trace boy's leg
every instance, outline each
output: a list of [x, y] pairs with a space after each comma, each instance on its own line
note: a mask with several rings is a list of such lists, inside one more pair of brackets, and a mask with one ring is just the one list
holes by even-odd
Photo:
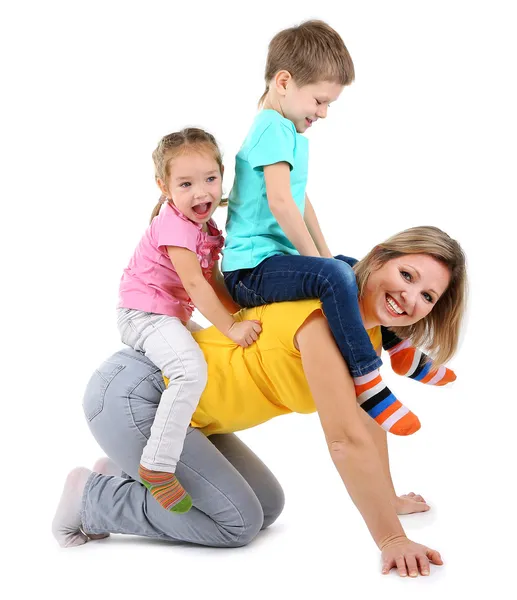
[[443, 365], [439, 367], [435, 367], [431, 359], [425, 354], [411, 344], [409, 340], [402, 340], [387, 328], [381, 327], [383, 348], [389, 353], [393, 370], [398, 374], [421, 382], [430, 385], [444, 386], [456, 380], [455, 373]]
[[268, 303], [311, 298], [319, 298], [333, 335], [354, 380], [359, 401], [362, 407], [387, 430], [399, 435], [407, 435], [419, 429], [420, 425], [416, 416], [399, 402], [382, 381], [378, 370], [382, 362], [377, 355], [365, 330], [360, 313], [357, 298], [358, 293], [355, 275], [350, 265], [355, 259], [344, 257], [335, 259], [284, 255], [268, 258], [255, 268], [225, 274], [225, 281], [234, 300], [242, 306], [255, 306]]

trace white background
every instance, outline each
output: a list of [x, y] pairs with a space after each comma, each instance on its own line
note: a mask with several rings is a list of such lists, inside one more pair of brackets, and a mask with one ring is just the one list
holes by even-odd
[[[56, 598], [180, 596], [180, 592], [192, 598], [307, 598], [394, 597], [450, 598], [464, 592], [510, 598], [515, 560], [515, 385], [515, 291], [516, 109], [515, 74], [517, 54], [512, 2], [436, 1], [242, 2], [19, 1], [0, 11], [1, 92], [1, 151], [2, 377], [1, 381], [3, 470], [1, 502], [3, 586], [20, 599], [36, 594]], [[459, 377], [452, 389], [432, 389], [385, 374], [390, 385], [421, 418], [423, 429], [409, 439], [391, 438], [393, 474], [399, 492], [421, 492], [433, 507], [428, 514], [402, 518], [409, 537], [441, 551], [446, 565], [415, 581], [380, 576], [379, 554], [328, 457], [316, 416], [288, 416], [240, 435], [270, 467], [285, 487], [287, 505], [278, 523], [247, 547], [228, 551], [178, 546], [119, 536], [71, 550], [60, 550], [50, 533], [50, 524], [66, 473], [76, 465], [90, 466], [101, 453], [87, 428], [81, 409], [82, 390], [96, 365], [120, 347], [114, 314], [119, 278], [157, 200], [150, 154], [162, 135], [189, 125], [202, 126], [215, 134], [225, 155], [225, 193], [231, 189], [234, 156], [250, 125], [264, 87], [263, 72], [269, 39], [279, 30], [313, 17], [325, 19], [342, 34], [356, 66], [356, 80], [309, 133], [311, 157], [308, 191], [332, 250], [360, 257], [377, 242], [410, 225], [437, 224], [462, 243], [469, 259], [470, 312], [460, 351], [452, 364]], [[320, 507], [308, 506], [303, 485], [310, 476], [320, 488]], [[225, 211], [215, 213], [219, 225], [224, 225]], [[150, 590], [151, 574], [160, 581]]]

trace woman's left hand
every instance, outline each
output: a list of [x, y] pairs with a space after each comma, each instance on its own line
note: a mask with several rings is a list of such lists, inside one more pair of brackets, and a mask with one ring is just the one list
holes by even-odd
[[398, 515], [402, 515], [430, 511], [430, 507], [421, 495], [414, 494], [412, 491], [411, 493], [399, 496], [395, 499], [395, 507]]

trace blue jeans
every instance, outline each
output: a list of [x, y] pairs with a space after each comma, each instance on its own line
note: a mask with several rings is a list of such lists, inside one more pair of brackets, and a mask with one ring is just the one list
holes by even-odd
[[236, 303], [244, 307], [253, 307], [274, 302], [291, 301], [312, 298], [319, 298], [331, 330], [342, 355], [348, 366], [353, 378], [365, 375], [380, 367], [382, 362], [376, 353], [362, 322], [357, 298], [358, 292], [355, 274], [351, 266], [356, 263], [356, 259], [339, 255], [334, 259], [293, 255], [279, 255], [268, 258], [252, 269], [242, 269], [224, 273], [224, 279], [230, 294]]

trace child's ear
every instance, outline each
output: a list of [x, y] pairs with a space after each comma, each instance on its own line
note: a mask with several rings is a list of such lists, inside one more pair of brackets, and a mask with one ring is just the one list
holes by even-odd
[[169, 192], [165, 184], [160, 178], [156, 178], [156, 182], [160, 190], [165, 197], [169, 198]]
[[282, 70], [277, 73], [274, 78], [274, 82], [277, 92], [281, 95], [286, 95], [286, 89], [288, 84], [292, 79], [291, 74], [286, 70]]

